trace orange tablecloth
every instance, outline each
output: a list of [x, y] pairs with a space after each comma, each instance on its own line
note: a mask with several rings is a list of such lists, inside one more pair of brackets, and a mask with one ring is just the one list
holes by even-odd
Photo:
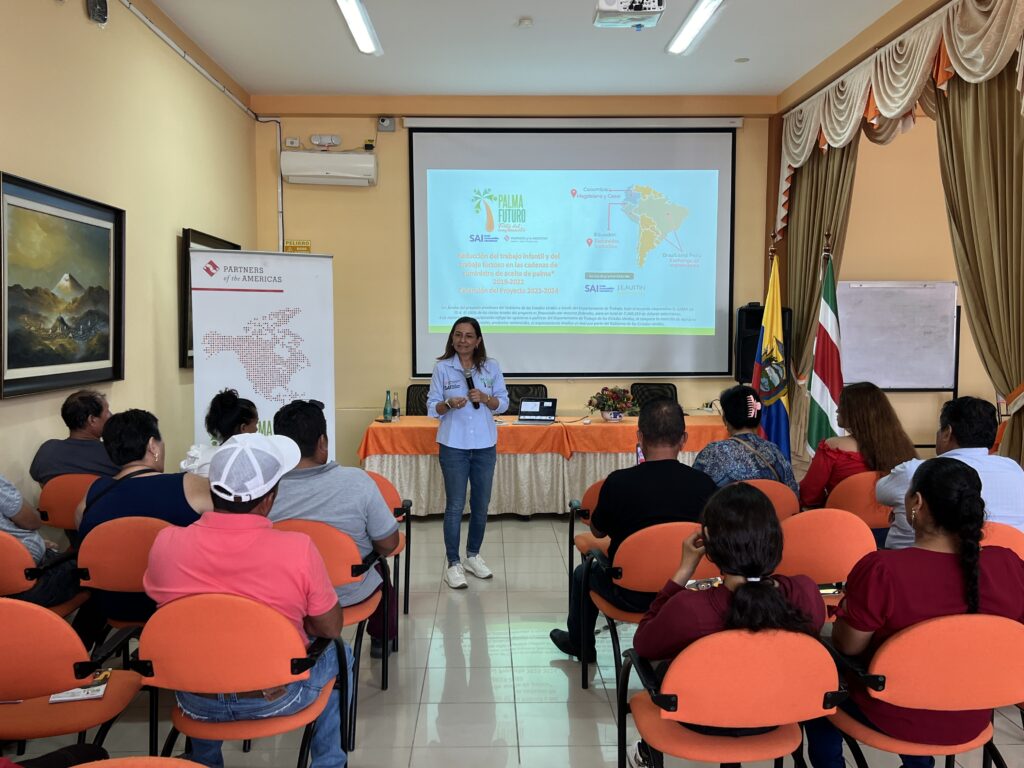
[[[633, 451], [636, 443], [637, 418], [629, 418], [617, 423], [602, 422], [597, 415], [591, 425], [569, 419], [549, 426], [527, 425], [514, 425], [512, 417], [505, 417], [506, 425], [498, 427], [497, 452], [503, 454], [557, 453], [568, 459], [575, 453], [628, 453]], [[361, 461], [372, 455], [436, 455], [438, 451], [436, 437], [438, 421], [427, 416], [405, 416], [397, 423], [372, 422], [365, 432], [358, 450]], [[710, 415], [687, 416], [688, 440], [683, 450], [697, 452], [710, 442], [726, 438], [727, 434], [719, 417]]]

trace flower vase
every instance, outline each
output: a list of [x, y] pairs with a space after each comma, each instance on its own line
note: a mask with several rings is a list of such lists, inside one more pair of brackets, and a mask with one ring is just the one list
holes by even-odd
[[601, 415], [604, 421], [609, 422], [618, 422], [623, 419], [623, 415], [620, 411], [614, 410], [609, 411], [601, 411]]

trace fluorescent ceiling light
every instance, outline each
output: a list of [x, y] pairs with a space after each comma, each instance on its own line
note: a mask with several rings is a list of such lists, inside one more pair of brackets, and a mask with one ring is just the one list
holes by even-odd
[[359, 51], [365, 54], [382, 55], [382, 49], [371, 21], [361, 0], [335, 0], [343, 15]]
[[682, 25], [667, 47], [666, 52], [670, 54], [685, 54], [709, 23], [724, 0], [698, 0]]

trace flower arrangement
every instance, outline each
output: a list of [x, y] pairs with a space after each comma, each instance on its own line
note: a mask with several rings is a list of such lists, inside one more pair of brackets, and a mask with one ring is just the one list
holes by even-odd
[[617, 412], [631, 416], [637, 415], [639, 411], [629, 390], [621, 387], [604, 387], [588, 399], [586, 406], [591, 412], [598, 411], [603, 413], [610, 412]]

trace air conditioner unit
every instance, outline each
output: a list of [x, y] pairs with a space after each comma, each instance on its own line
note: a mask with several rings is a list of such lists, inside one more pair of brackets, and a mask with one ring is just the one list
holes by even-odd
[[375, 154], [366, 152], [286, 151], [282, 151], [280, 158], [281, 173], [287, 182], [295, 184], [344, 185], [353, 186], [368, 186], [375, 185], [377, 181], [377, 158]]
[[665, 9], [665, 0], [598, 0], [593, 26], [601, 28], [629, 28], [642, 29], [656, 26]]

